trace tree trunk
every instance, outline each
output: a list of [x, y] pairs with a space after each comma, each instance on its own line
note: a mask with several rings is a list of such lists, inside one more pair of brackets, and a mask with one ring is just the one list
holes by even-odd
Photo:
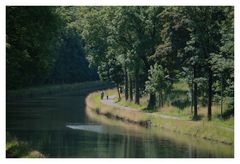
[[160, 90], [158, 93], [158, 107], [161, 107], [161, 103]]
[[194, 102], [193, 93], [194, 89], [193, 88], [193, 81], [192, 79], [191, 90], [191, 114], [193, 114], [193, 106]]
[[150, 96], [148, 104], [148, 108], [154, 108], [156, 105], [156, 94], [154, 93], [150, 93]]
[[223, 107], [223, 75], [221, 75], [221, 117], [222, 119]]
[[140, 100], [139, 85], [139, 75], [138, 68], [136, 68], [137, 70], [135, 72], [135, 104], [140, 104]]
[[[197, 98], [197, 85], [196, 81], [193, 82], [194, 88], [194, 93], [193, 91], [194, 101], [194, 114], [193, 119], [197, 119], [198, 115], [197, 106], [198, 105]], [[194, 79], [196, 78], [196, 67], [195, 65], [193, 69]]]
[[208, 70], [209, 75], [208, 82], [208, 120], [211, 120], [212, 114], [212, 85], [213, 81], [212, 83], [213, 79], [212, 78], [213, 74], [212, 76], [212, 71], [210, 67]]
[[[150, 93], [149, 97], [148, 108], [152, 108], [156, 106], [156, 93]], [[143, 60], [146, 68], [146, 74], [148, 74], [148, 70], [150, 69], [150, 64], [146, 58], [141, 59]], [[154, 52], [154, 48], [152, 51], [153, 51], [152, 54]]]
[[161, 107], [163, 107], [164, 106], [163, 93], [161, 89], [160, 93], [161, 97]]
[[110, 74], [110, 69], [108, 63], [107, 64], [107, 80], [110, 81], [111, 81]]
[[129, 100], [132, 101], [133, 101], [133, 83], [132, 85], [133, 81], [132, 83], [132, 78], [133, 77], [129, 76]]
[[124, 68], [124, 73], [125, 79], [124, 77], [125, 81], [125, 89], [124, 87], [125, 99], [127, 102], [128, 98], [128, 75], [126, 65]]
[[119, 89], [119, 84], [117, 84], [117, 88], [118, 96], [118, 100], [121, 100], [121, 97]]

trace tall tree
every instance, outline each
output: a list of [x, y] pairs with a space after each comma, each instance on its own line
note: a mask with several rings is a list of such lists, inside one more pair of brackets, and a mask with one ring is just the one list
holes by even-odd
[[[140, 87], [139, 80], [139, 73], [141, 68], [138, 67], [141, 62], [144, 62], [145, 75], [147, 75], [149, 69], [153, 62], [152, 63], [148, 60], [148, 56], [155, 52], [155, 47], [160, 41], [159, 30], [160, 32], [161, 21], [159, 21], [159, 15], [162, 10], [162, 7], [123, 7], [119, 9], [118, 29], [121, 34], [119, 40], [126, 44], [130, 45], [132, 46], [125, 46], [132, 52], [134, 64], [137, 67], [134, 67], [135, 91], [135, 103], [139, 104], [139, 95], [140, 97], [139, 88]], [[155, 98], [153, 94], [150, 94], [150, 102]], [[147, 76], [141, 80], [145, 81], [147, 80]], [[151, 107], [151, 102], [150, 105]]]
[[108, 38], [110, 34], [109, 35], [108, 26], [108, 22], [106, 22], [105, 16], [106, 12], [105, 7], [100, 8], [98, 7], [80, 7], [76, 13], [76, 16], [81, 18], [83, 18], [75, 22], [77, 27], [83, 38], [86, 44], [85, 45], [85, 49], [87, 54], [87, 58], [90, 63], [90, 65], [97, 67], [99, 76], [100, 76], [100, 79], [105, 80], [109, 80], [110, 82], [110, 74], [109, 72], [110, 68], [108, 62], [107, 54], [108, 48]]
[[223, 10], [225, 17], [225, 19], [221, 22], [220, 27], [221, 25], [221, 32], [222, 36], [221, 40], [220, 51], [215, 53], [210, 54], [212, 55], [211, 60], [209, 61], [212, 66], [212, 68], [214, 76], [217, 80], [217, 91], [215, 91], [221, 98], [221, 116], [223, 116], [223, 97], [228, 97], [229, 101], [228, 114], [233, 115], [234, 111], [233, 107], [234, 97], [234, 12], [233, 7], [224, 7]]

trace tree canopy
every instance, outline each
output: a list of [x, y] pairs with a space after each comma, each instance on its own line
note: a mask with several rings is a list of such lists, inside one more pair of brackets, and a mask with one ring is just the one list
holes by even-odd
[[94, 6], [90, 7], [7, 7], [7, 88], [12, 89], [49, 83], [68, 83], [100, 79], [114, 82], [117, 87], [124, 86], [125, 99], [140, 104], [141, 95], [148, 94], [149, 107], [156, 107], [156, 95], [162, 95], [162, 106], [165, 98], [171, 91], [173, 84], [180, 80], [184, 80], [188, 83], [194, 108], [194, 118], [198, 118], [199, 96], [203, 104], [207, 101], [208, 111], [208, 119], [211, 120], [212, 114], [212, 103], [226, 100], [228, 104], [228, 110], [233, 114], [234, 80], [234, 14], [233, 7], [227, 6], [210, 6], [173, 7], [149, 6], [99, 7]]

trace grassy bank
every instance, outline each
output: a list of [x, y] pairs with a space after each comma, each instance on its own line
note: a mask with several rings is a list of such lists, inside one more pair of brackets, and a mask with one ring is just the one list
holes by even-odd
[[[145, 114], [141, 112], [131, 111], [126, 112], [126, 111], [103, 104], [100, 100], [100, 94], [97, 92], [95, 92], [91, 94], [86, 98], [86, 103], [88, 107], [96, 113], [102, 115], [106, 116], [106, 117], [120, 120], [126, 122], [128, 122], [136, 124], [141, 124], [148, 121], [149, 119]], [[108, 90], [104, 93], [111, 95], [114, 91], [112, 90]]]
[[210, 152], [214, 154], [222, 154], [219, 156], [224, 157], [234, 157], [234, 150], [232, 145], [224, 144], [212, 144], [212, 142], [208, 140], [202, 139], [197, 139], [194, 137], [189, 136], [181, 134], [177, 134], [177, 138], [175, 132], [168, 131], [159, 129], [159, 127], [145, 128], [134, 124], [130, 124], [125, 122], [114, 120], [98, 114], [93, 110], [87, 107], [86, 112], [88, 118], [94, 122], [98, 122], [98, 123], [111, 126], [115, 126], [119, 129], [121, 129], [121, 130], [114, 132], [120, 135], [122, 135], [122, 131], [123, 131], [129, 135], [142, 138], [149, 139], [149, 136], [153, 136], [161, 140], [161, 139], [165, 140], [166, 138], [170, 140], [178, 145], [183, 145], [181, 144], [187, 145], [191, 145], [191, 147], [196, 148], [199, 150], [206, 151]]
[[46, 156], [38, 151], [31, 148], [26, 142], [20, 141], [15, 137], [14, 137], [8, 133], [7, 134], [6, 152], [6, 157], [9, 158], [45, 158]]
[[[167, 118], [162, 118], [158, 115], [163, 114], [167, 114], [167, 109], [162, 109], [163, 112], [157, 110], [154, 112], [149, 113], [149, 111], [145, 111], [140, 109], [144, 109], [144, 103], [141, 104], [143, 105], [139, 108], [133, 105], [129, 105], [129, 103], [122, 101], [118, 102], [119, 104], [127, 106], [133, 107], [140, 110], [126, 110], [118, 109], [114, 107], [101, 103], [99, 93], [95, 92], [87, 96], [86, 103], [89, 108], [96, 113], [100, 113], [101, 115], [112, 116], [108, 118], [126, 118], [121, 121], [131, 120], [134, 122], [139, 122], [149, 120], [151, 121], [151, 126], [159, 130], [164, 129], [171, 132], [179, 133], [209, 140], [223, 143], [228, 144], [233, 144], [234, 142], [233, 122], [233, 118], [227, 121], [212, 119], [214, 120], [210, 122], [205, 119], [202, 119], [198, 121], [191, 121], [190, 116], [182, 114], [177, 112], [179, 115], [174, 115], [177, 114], [172, 112], [172, 116], [181, 116], [182, 120], [179, 120]], [[116, 90], [107, 90], [105, 93], [109, 95], [115, 95]], [[144, 97], [142, 100], [144, 101]]]
[[[127, 106], [135, 109], [142, 110], [145, 112], [152, 112], [165, 115], [178, 117], [183, 120], [186, 120], [191, 121], [193, 115], [191, 109], [190, 103], [188, 99], [188, 95], [187, 93], [189, 89], [187, 84], [184, 82], [179, 82], [174, 84], [173, 89], [170, 95], [166, 101], [163, 107], [158, 107], [155, 109], [149, 109], [147, 108], [148, 102], [148, 95], [143, 95], [140, 100], [140, 105], [138, 105], [133, 102], [125, 101], [123, 97], [120, 102], [116, 97], [114, 101], [118, 104], [123, 106]], [[225, 120], [219, 118], [220, 114], [220, 104], [218, 103], [213, 102], [212, 109], [212, 119], [211, 123], [216, 125], [217, 126], [221, 126], [230, 129], [234, 130], [234, 117], [231, 116], [229, 119], [225, 119]], [[199, 116], [202, 121], [208, 122], [207, 113], [207, 106], [202, 104], [203, 98], [199, 96], [198, 113]], [[223, 113], [225, 108], [226, 110], [227, 108], [227, 100], [223, 105]], [[112, 90], [112, 95], [117, 95], [117, 91], [116, 93], [115, 90]], [[122, 97], [124, 96], [123, 94]]]
[[67, 92], [77, 91], [80, 92], [87, 92], [92, 91], [95, 89], [102, 88], [106, 88], [110, 86], [114, 86], [110, 83], [97, 81], [89, 81], [91, 82], [86, 82], [70, 84], [52, 85], [48, 85], [37, 87], [28, 88], [15, 90], [11, 90], [7, 91], [7, 97], [8, 99], [17, 98], [31, 97], [48, 95], [59, 94]]

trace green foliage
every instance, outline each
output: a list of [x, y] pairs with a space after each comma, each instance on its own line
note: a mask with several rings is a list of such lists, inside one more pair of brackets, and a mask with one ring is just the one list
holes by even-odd
[[166, 81], [164, 77], [163, 67], [162, 69], [161, 65], [155, 64], [153, 64], [155, 65], [150, 67], [148, 81], [146, 81], [146, 91], [149, 93], [155, 93], [165, 88], [166, 86]]
[[55, 63], [53, 67], [49, 79], [48, 77], [49, 82], [54, 83], [71, 83], [87, 81], [95, 80], [99, 79], [95, 68], [89, 68], [89, 64], [85, 56], [84, 47], [83, 49], [84, 44], [82, 39], [78, 32], [74, 29], [70, 28], [64, 31], [61, 37], [61, 41], [58, 49], [57, 50], [57, 55], [55, 59]]
[[29, 86], [43, 83], [47, 76], [49, 71], [54, 63], [54, 56], [55, 52], [54, 49], [57, 42], [56, 40], [61, 24], [61, 20], [59, 16], [55, 13], [55, 9], [51, 7], [7, 7], [6, 15], [7, 15], [6, 27], [7, 31], [7, 54], [6, 58], [7, 62], [7, 88], [17, 88]]
[[[118, 85], [129, 84], [128, 78], [131, 78], [136, 104], [140, 103], [139, 98], [144, 89], [150, 94], [149, 104], [155, 104], [156, 93], [161, 93], [162, 99], [168, 99], [171, 87], [178, 79], [185, 79], [188, 84], [189, 100], [194, 99], [195, 110], [197, 106], [198, 97], [203, 104], [208, 104], [210, 110], [212, 100], [218, 103], [222, 100], [228, 99], [228, 109], [233, 111], [234, 101], [234, 16], [233, 7], [211, 6], [183, 7], [137, 6], [109, 7], [7, 7], [7, 87], [12, 89], [49, 83], [70, 83], [88, 80], [95, 80], [99, 76], [101, 80], [112, 81]], [[183, 101], [174, 98], [176, 102]]]
[[87, 54], [87, 58], [90, 63], [90, 65], [94, 66], [98, 68], [98, 72], [102, 80], [110, 80], [108, 60], [107, 56], [108, 44], [108, 39], [109, 33], [107, 24], [108, 20], [106, 16], [106, 9], [108, 8], [102, 7], [103, 8], [93, 7], [81, 7], [76, 11], [76, 16], [83, 18], [80, 21], [76, 20], [76, 25], [84, 40], [86, 44], [85, 45], [85, 49]]
[[9, 158], [18, 158], [22, 157], [31, 158], [44, 158], [45, 156], [39, 152], [30, 148], [29, 144], [26, 143], [18, 140], [9, 133], [7, 131], [7, 135], [6, 152], [6, 157]]
[[88, 68], [89, 63], [85, 60], [85, 53], [83, 49], [84, 44], [81, 37], [77, 31], [73, 23], [78, 18], [74, 17], [75, 8], [67, 7], [22, 7], [9, 6], [6, 13], [7, 19], [6, 18], [7, 33], [6, 50], [7, 54], [6, 58], [7, 74], [7, 89], [16, 89], [52, 83], [68, 83], [79, 82], [89, 80], [94, 80], [98, 79], [98, 75], [96, 73], [95, 68], [91, 69]]
[[183, 13], [183, 7], [165, 7], [163, 11], [160, 13], [163, 24], [160, 34], [161, 38], [162, 38], [162, 42], [158, 45], [154, 54], [152, 54], [151, 59], [155, 60], [163, 66], [165, 70], [165, 74], [169, 76], [172, 80], [174, 80], [177, 74], [183, 65], [184, 63], [185, 58], [184, 53], [184, 49], [186, 45], [186, 43], [189, 39], [189, 34], [190, 32], [187, 26], [188, 21]]

